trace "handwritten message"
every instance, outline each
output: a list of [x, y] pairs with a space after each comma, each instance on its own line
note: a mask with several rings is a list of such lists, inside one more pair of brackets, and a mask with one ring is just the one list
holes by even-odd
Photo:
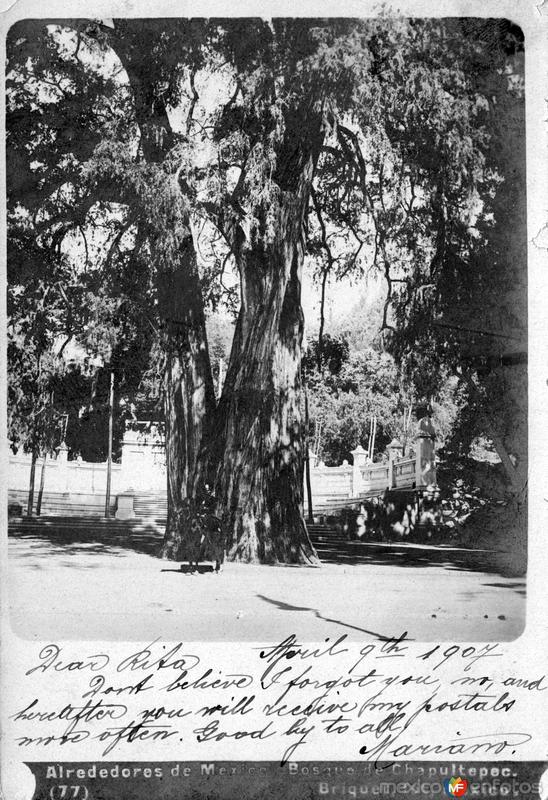
[[388, 640], [355, 645], [342, 636], [315, 646], [302, 645], [292, 634], [279, 643], [260, 646], [239, 645], [239, 653], [227, 663], [205, 659], [203, 654], [181, 642], [170, 645], [157, 641], [124, 650], [121, 658], [105, 651], [78, 653], [76, 643], [43, 645], [23, 668], [15, 710], [10, 715], [12, 741], [24, 759], [31, 750], [35, 758], [50, 758], [53, 750], [63, 759], [72, 759], [74, 748], [83, 743], [90, 758], [130, 757], [135, 746], [145, 742], [149, 757], [187, 745], [207, 751], [211, 745], [247, 742], [246, 757], [263, 742], [281, 763], [312, 757], [320, 742], [343, 741], [345, 758], [377, 763], [400, 759], [449, 758], [454, 756], [494, 759], [520, 758], [521, 749], [531, 741], [534, 729], [522, 723], [548, 685], [545, 674], [517, 674], [509, 667], [502, 644], [494, 643], [471, 645], [410, 643], [405, 633]]

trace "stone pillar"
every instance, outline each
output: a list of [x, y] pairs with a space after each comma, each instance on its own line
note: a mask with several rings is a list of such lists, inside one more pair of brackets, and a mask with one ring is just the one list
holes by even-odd
[[355, 450], [351, 452], [353, 459], [352, 486], [351, 497], [358, 497], [363, 487], [363, 481], [361, 468], [366, 465], [368, 454], [366, 450], [358, 444]]
[[394, 463], [403, 456], [403, 446], [395, 437], [387, 447], [388, 457], [389, 457], [388, 466], [388, 488], [390, 489], [395, 487]]
[[436, 486], [435, 438], [435, 430], [430, 417], [427, 413], [419, 421], [419, 429], [416, 442], [416, 487], [419, 488], [431, 485]]
[[134, 492], [129, 488], [127, 491], [117, 495], [117, 507], [115, 515], [116, 519], [131, 519], [135, 518], [134, 503]]
[[68, 487], [68, 448], [64, 440], [60, 446], [57, 455], [57, 459], [56, 459], [58, 467], [57, 476], [57, 482], [59, 492], [65, 493], [69, 490]]

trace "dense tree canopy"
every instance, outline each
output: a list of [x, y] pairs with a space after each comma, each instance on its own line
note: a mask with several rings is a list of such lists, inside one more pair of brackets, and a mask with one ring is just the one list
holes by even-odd
[[[54, 353], [58, 337], [74, 338], [117, 370], [129, 395], [143, 389], [142, 377], [163, 389], [168, 477], [168, 516], [164, 556], [180, 558], [189, 544], [195, 499], [209, 486], [234, 559], [269, 561], [306, 561], [314, 558], [302, 516], [303, 427], [301, 354], [303, 331], [301, 289], [304, 255], [314, 258], [323, 290], [330, 274], [344, 277], [374, 267], [386, 277], [387, 293], [382, 318], [383, 337], [419, 393], [429, 398], [463, 352], [459, 338], [448, 335], [447, 309], [461, 308], [475, 291], [493, 285], [489, 270], [504, 271], [504, 241], [497, 232], [498, 216], [509, 215], [511, 197], [498, 190], [512, 162], [499, 159], [497, 146], [504, 103], [519, 107], [519, 81], [510, 81], [509, 59], [520, 46], [516, 30], [491, 20], [492, 38], [486, 39], [483, 23], [383, 18], [375, 19], [92, 20], [24, 21], [9, 30], [8, 55], [8, 203], [12, 386], [20, 383], [22, 352]], [[235, 310], [237, 319], [221, 398], [216, 400], [206, 326], [206, 314], [222, 300]], [[320, 373], [324, 367], [324, 294], [315, 362]], [[384, 372], [380, 364], [347, 366], [365, 375]], [[473, 362], [464, 379], [474, 382], [478, 366]], [[371, 386], [371, 397], [382, 398], [382, 388]], [[485, 380], [476, 391], [490, 391]]]

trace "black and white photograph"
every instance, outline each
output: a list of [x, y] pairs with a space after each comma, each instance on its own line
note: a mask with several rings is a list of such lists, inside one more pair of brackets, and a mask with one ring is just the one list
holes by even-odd
[[545, 799], [548, 773], [547, 724], [548, 406], [547, 3], [524, 0], [301, 1], [145, 0], [5, 0], [2, 23], [4, 54], [1, 327], [3, 532], [0, 560], [0, 794], [8, 800], [353, 800], [374, 797]]
[[24, 18], [11, 25], [6, 37], [7, 325], [7, 483], [9, 614], [11, 629], [21, 639], [151, 641], [157, 636], [200, 642], [282, 641], [290, 631], [304, 641], [384, 642], [401, 629], [414, 641], [512, 642], [525, 630], [528, 564], [528, 310], [525, 61], [528, 45], [521, 26], [510, 18], [404, 15], [388, 7], [373, 17], [207, 16], [155, 17], [152, 3], [149, 17], [83, 18]]

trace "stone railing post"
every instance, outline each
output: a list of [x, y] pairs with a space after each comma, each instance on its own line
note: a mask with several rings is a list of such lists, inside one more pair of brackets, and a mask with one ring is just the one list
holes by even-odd
[[68, 447], [65, 441], [63, 441], [60, 446], [57, 455], [57, 459], [56, 459], [58, 467], [57, 476], [58, 487], [60, 492], [65, 493], [69, 490], [68, 487]]
[[131, 519], [135, 518], [134, 503], [134, 495], [133, 491], [131, 488], [117, 495], [117, 506], [115, 516], [116, 519]]
[[387, 447], [388, 455], [389, 459], [388, 464], [388, 488], [390, 489], [395, 487], [394, 465], [398, 458], [401, 458], [403, 453], [403, 446], [395, 437]]
[[363, 487], [363, 481], [361, 468], [366, 465], [368, 455], [366, 450], [358, 444], [355, 450], [350, 452], [353, 458], [351, 497], [358, 497]]
[[435, 440], [435, 430], [429, 415], [425, 415], [419, 421], [419, 428], [416, 443], [416, 487], [418, 488], [436, 484]]
[[119, 481], [119, 485], [123, 493], [129, 490], [139, 489], [141, 484], [150, 474], [150, 466], [147, 451], [150, 449], [144, 437], [140, 437], [138, 432], [126, 426], [122, 443], [121, 466]]

